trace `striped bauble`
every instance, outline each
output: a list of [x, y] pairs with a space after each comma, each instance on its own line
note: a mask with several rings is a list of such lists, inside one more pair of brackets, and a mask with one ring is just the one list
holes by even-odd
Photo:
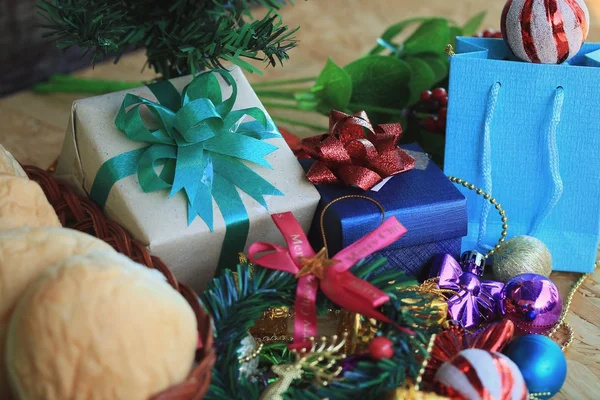
[[469, 400], [528, 400], [528, 391], [522, 375], [515, 363], [501, 353], [493, 353], [479, 349], [468, 349], [462, 351], [450, 361], [443, 364], [437, 372], [435, 377], [440, 393], [451, 398], [463, 398]]
[[587, 38], [589, 30], [589, 12], [583, 0], [508, 0], [502, 13], [501, 26], [504, 39], [511, 50], [519, 58], [527, 62], [550, 64], [559, 64], [568, 60], [576, 55]]

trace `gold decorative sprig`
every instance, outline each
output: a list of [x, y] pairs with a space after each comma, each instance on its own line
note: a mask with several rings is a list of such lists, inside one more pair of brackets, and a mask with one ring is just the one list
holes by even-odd
[[338, 380], [343, 368], [337, 364], [346, 358], [346, 354], [340, 352], [346, 343], [347, 333], [344, 333], [341, 338], [335, 335], [330, 339], [323, 337], [318, 341], [313, 337], [309, 338], [312, 344], [309, 350], [305, 348], [298, 352], [293, 349], [294, 361], [289, 364], [285, 364], [275, 365], [271, 368], [274, 373], [279, 376], [278, 380], [267, 387], [261, 396], [260, 400], [283, 400], [283, 395], [288, 389], [295, 379], [300, 379], [303, 375], [305, 370], [314, 373], [314, 383], [323, 386], [327, 386], [331, 381]]

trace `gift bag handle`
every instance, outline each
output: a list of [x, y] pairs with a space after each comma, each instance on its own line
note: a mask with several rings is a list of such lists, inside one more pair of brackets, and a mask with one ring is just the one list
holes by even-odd
[[[559, 152], [557, 142], [557, 127], [560, 122], [564, 103], [564, 87], [558, 86], [555, 91], [553, 104], [552, 117], [546, 134], [547, 150], [549, 166], [549, 170], [552, 180], [552, 193], [547, 203], [542, 212], [538, 213], [530, 229], [529, 235], [536, 236], [542, 224], [559, 201], [562, 195], [564, 187], [560, 173]], [[482, 147], [480, 152], [479, 167], [482, 175], [483, 185], [483, 190], [488, 193], [492, 193], [493, 181], [492, 183], [491, 138], [491, 127], [500, 92], [501, 86], [501, 82], [496, 82], [489, 91], [483, 130]], [[487, 221], [491, 205], [489, 202], [485, 202], [481, 211], [477, 243], [480, 248], [488, 250], [492, 248], [484, 243], [484, 239], [486, 232]]]

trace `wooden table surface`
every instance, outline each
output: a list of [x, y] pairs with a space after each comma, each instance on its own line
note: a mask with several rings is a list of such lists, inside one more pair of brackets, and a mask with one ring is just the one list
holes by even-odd
[[[295, 6], [286, 8], [282, 13], [288, 24], [303, 27], [298, 34], [300, 46], [292, 52], [290, 61], [282, 67], [268, 68], [263, 76], [255, 75], [249, 77], [251, 81], [309, 76], [317, 75], [329, 56], [341, 66], [353, 60], [373, 46], [377, 37], [389, 24], [414, 16], [446, 16], [462, 23], [470, 16], [482, 10], [489, 10], [484, 27], [497, 28], [503, 3], [499, 0], [462, 0], [453, 2], [438, 0], [373, 0], [369, 1], [351, 0], [304, 1], [298, 0]], [[72, 102], [86, 95], [62, 94], [40, 95], [25, 91], [0, 99], [0, 141], [20, 162], [45, 167], [49, 166], [59, 154]], [[599, 399], [600, 393], [600, 269], [595, 274], [589, 277], [575, 296], [572, 309], [568, 319], [575, 331], [575, 342], [567, 353], [569, 371], [566, 384], [556, 399]], [[155, 75], [147, 70], [140, 72], [144, 61], [143, 51], [125, 57], [116, 65], [108, 63], [78, 72], [82, 76], [128, 80], [145, 80]], [[592, 16], [590, 40], [600, 40], [600, 0], [587, 0]], [[559, 286], [564, 297], [578, 276], [574, 274], [556, 273], [551, 277]], [[325, 117], [292, 114], [288, 116], [326, 125]], [[304, 136], [316, 133], [296, 129], [294, 133]]]

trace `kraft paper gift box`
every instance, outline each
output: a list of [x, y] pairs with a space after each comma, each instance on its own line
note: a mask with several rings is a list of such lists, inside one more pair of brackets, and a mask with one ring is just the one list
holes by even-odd
[[[239, 251], [245, 251], [255, 241], [266, 241], [284, 244], [279, 233], [273, 226], [270, 213], [292, 211], [305, 230], [309, 230], [319, 199], [318, 191], [308, 181], [292, 152], [281, 137], [242, 72], [236, 67], [229, 71], [237, 86], [237, 95], [230, 114], [234, 120], [240, 117], [235, 110], [255, 108], [234, 124], [226, 120], [231, 126], [230, 131], [260, 128], [269, 133], [260, 140], [253, 134], [246, 134], [242, 145], [235, 143], [217, 149], [212, 139], [212, 152], [208, 152], [209, 142], [203, 142], [191, 152], [193, 161], [186, 163], [177, 158], [174, 180], [185, 167], [194, 167], [194, 158], [198, 151], [209, 156], [202, 166], [211, 161], [215, 172], [213, 176], [202, 170], [194, 177], [203, 182], [213, 180], [213, 194], [193, 204], [205, 204], [203, 218], [190, 214], [187, 187], [193, 186], [190, 191], [196, 188], [195, 180], [188, 180], [185, 195], [182, 189], [171, 197], [169, 188], [145, 192], [141, 187], [137, 172], [118, 180], [110, 188], [104, 204], [104, 212], [149, 248], [151, 253], [161, 258], [173, 271], [177, 279], [192, 286], [197, 291], [204, 289], [219, 267], [236, 268]], [[142, 142], [129, 139], [115, 124], [120, 111], [132, 111], [121, 104], [128, 94], [155, 101], [157, 91], [170, 89], [163, 84], [156, 87], [142, 87], [77, 101], [73, 104], [70, 123], [55, 176], [93, 199], [98, 199], [94, 183], [101, 167], [110, 159], [149, 145]], [[217, 152], [239, 152], [255, 158], [258, 151], [242, 147], [247, 141], [256, 146], [257, 141], [269, 144], [258, 149], [265, 161], [261, 164], [244, 161], [246, 168], [237, 164], [226, 170], [222, 166], [232, 165]], [[192, 147], [176, 146], [162, 146], [159, 142], [154, 149], [165, 157], [184, 155]], [[195, 115], [219, 112], [224, 105], [203, 107], [202, 99], [186, 110]], [[201, 136], [211, 131], [206, 129], [212, 122], [209, 118], [208, 123], [188, 124], [188, 136]], [[261, 184], [268, 189], [256, 195], [255, 185], [247, 185], [250, 170], [266, 180]], [[222, 93], [223, 101], [232, 95], [233, 86], [227, 83], [220, 74], [215, 74]], [[179, 92], [192, 81], [192, 77], [182, 77], [170, 81]], [[201, 86], [187, 92], [189, 96], [204, 94], [208, 89]], [[143, 121], [158, 118], [140, 107]], [[237, 186], [224, 185], [225, 179], [242, 179]], [[226, 210], [230, 225], [228, 229], [221, 208]], [[240, 212], [238, 195], [248, 216]], [[266, 116], [266, 122], [254, 120], [259, 114]], [[186, 127], [176, 125], [174, 137]], [[215, 191], [218, 186], [222, 192], [216, 203]], [[242, 140], [236, 136], [223, 134], [223, 138]], [[212, 209], [213, 231], [209, 230], [210, 214]], [[124, 124], [136, 122], [134, 117], [126, 121], [122, 114]], [[178, 139], [177, 143], [187, 144], [187, 137]], [[161, 131], [153, 135], [164, 142]], [[162, 172], [168, 174], [166, 160]], [[238, 210], [232, 214], [231, 208], [237, 204]], [[188, 214], [194, 219], [188, 226]], [[160, 172], [160, 166], [153, 170]]]
[[[386, 217], [395, 216], [406, 228], [408, 232], [392, 245], [370, 257], [387, 257], [386, 269], [393, 268], [400, 269], [419, 279], [427, 278], [430, 260], [437, 254], [447, 253], [456, 257], [460, 257], [461, 239], [467, 232], [466, 199], [436, 165], [429, 158], [416, 143], [399, 146], [416, 160], [414, 169], [392, 176], [378, 191], [370, 190], [365, 191], [354, 187], [330, 184], [316, 185], [322, 197], [309, 235], [315, 249], [321, 248], [323, 243], [320, 230], [320, 216], [323, 209], [328, 203], [343, 196], [352, 195], [366, 196], [378, 202], [384, 208]], [[329, 254], [333, 255], [373, 230], [381, 223], [382, 214], [376, 205], [367, 200], [354, 198], [335, 202], [324, 214], [324, 227]], [[314, 161], [307, 159], [299, 160], [307, 171]]]
[[[508, 223], [508, 238], [519, 235], [534, 235], [547, 245], [552, 255], [554, 271], [593, 272], [600, 232], [600, 122], [600, 43], [586, 43], [574, 58], [560, 65], [535, 64], [517, 61], [502, 39], [457, 38], [456, 56], [450, 57], [450, 79], [444, 172], [474, 184], [494, 196], [506, 212]], [[498, 243], [503, 224], [495, 209], [472, 191], [464, 191], [467, 197], [469, 233], [463, 242], [464, 250], [476, 248], [482, 252]]]

